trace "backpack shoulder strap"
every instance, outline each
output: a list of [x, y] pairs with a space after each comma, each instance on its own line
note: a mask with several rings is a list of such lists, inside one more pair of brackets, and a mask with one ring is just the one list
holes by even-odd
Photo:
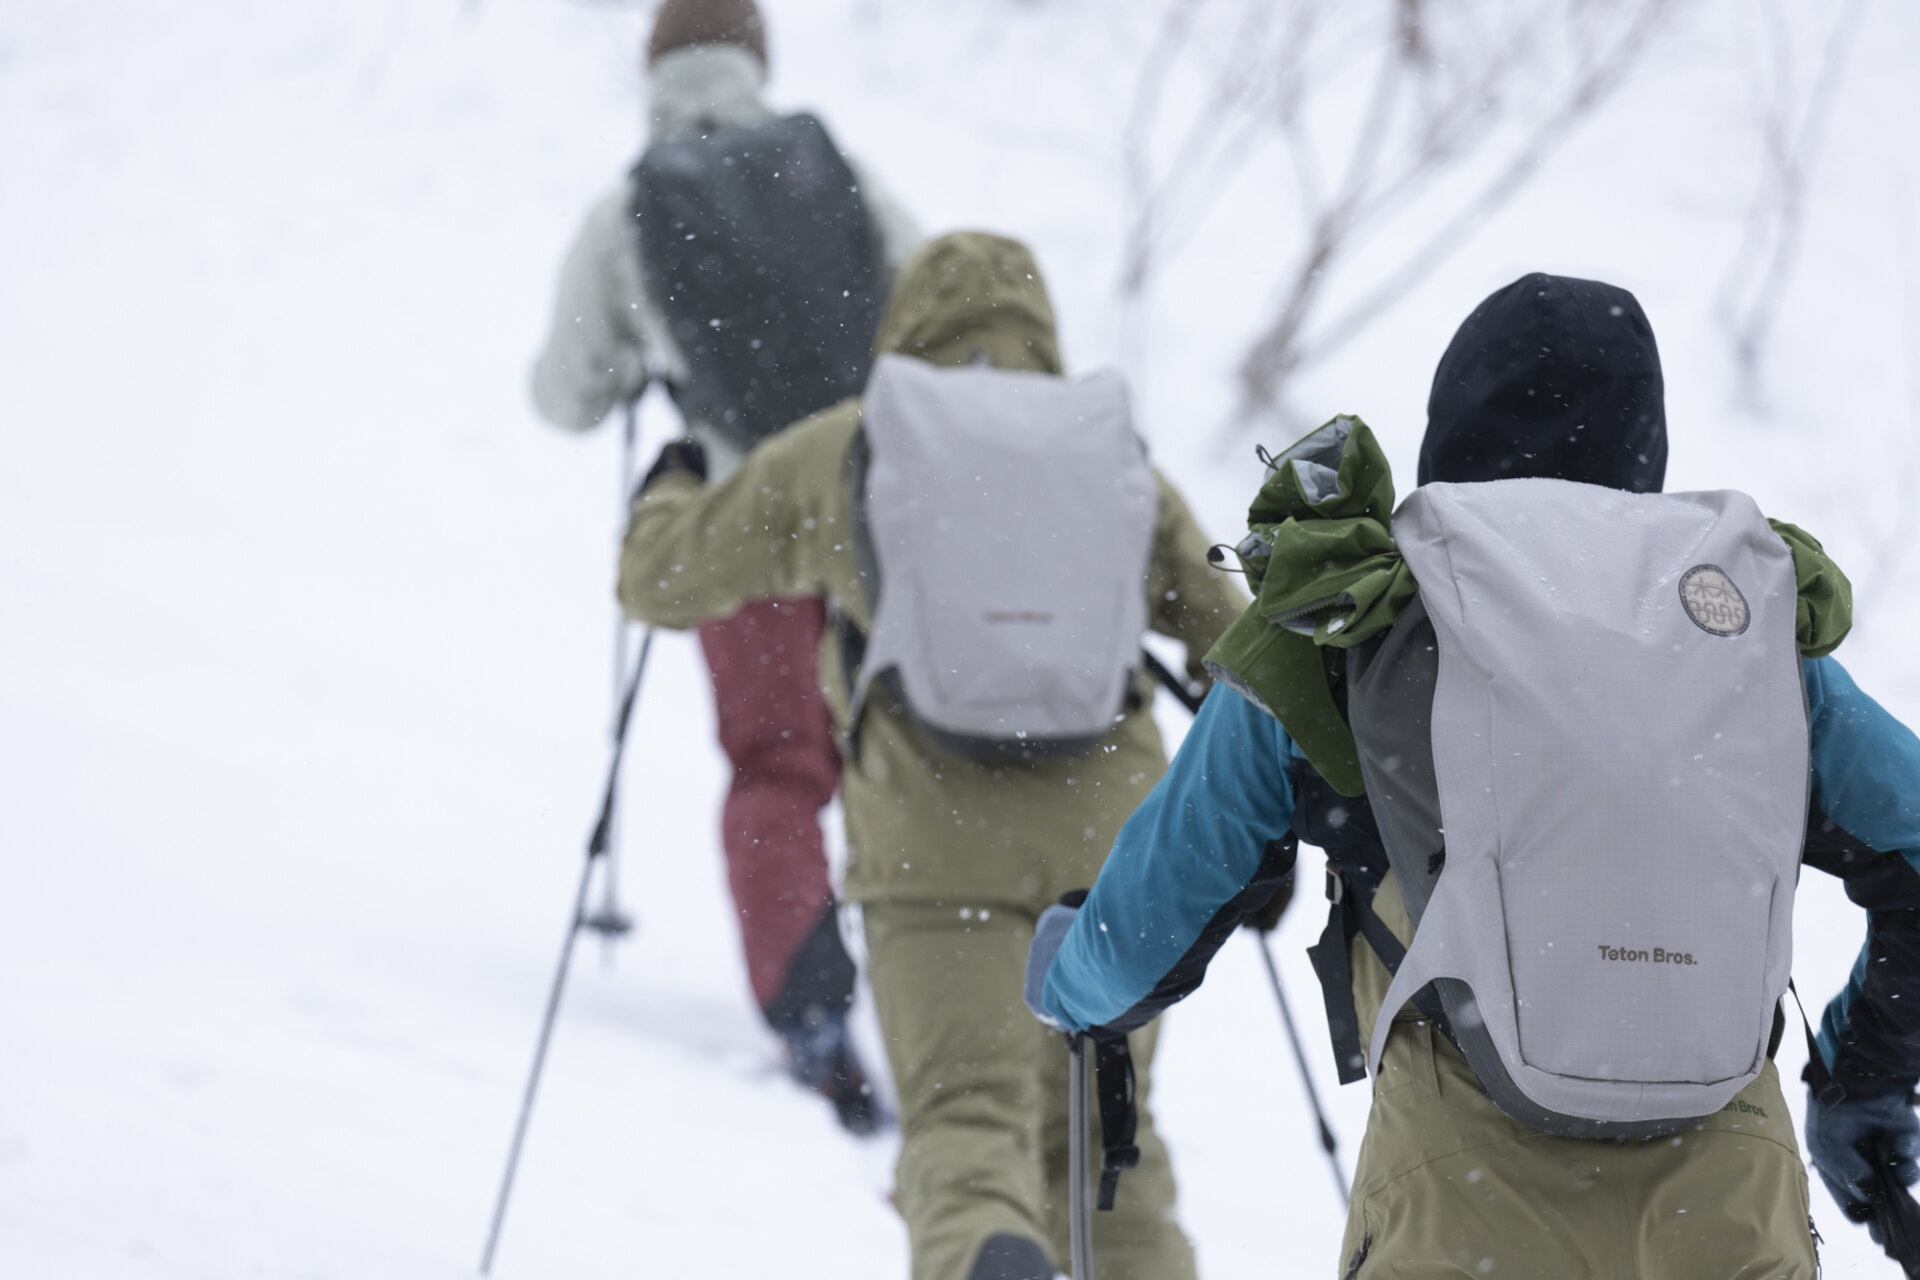
[[[1295, 833], [1327, 851], [1326, 896], [1330, 907], [1326, 928], [1308, 953], [1321, 985], [1340, 1083], [1345, 1084], [1365, 1078], [1366, 1066], [1353, 990], [1352, 949], [1356, 936], [1364, 938], [1391, 978], [1397, 975], [1407, 949], [1375, 910], [1373, 900], [1387, 872], [1392, 869], [1416, 924], [1425, 899], [1419, 875], [1439, 859], [1422, 860], [1417, 871], [1390, 857], [1386, 831], [1393, 816], [1387, 807], [1373, 803], [1373, 794], [1350, 798], [1333, 791], [1306, 760], [1294, 760]], [[1390, 644], [1417, 654], [1423, 647], [1418, 640], [1424, 618], [1416, 603], [1391, 631], [1344, 652], [1346, 665], [1335, 700], [1351, 719], [1357, 715], [1354, 685], [1383, 669], [1375, 655]], [[1412, 1002], [1451, 1041], [1454, 1037], [1451, 1024], [1433, 987], [1422, 987]], [[1393, 1010], [1382, 1009], [1378, 1016], [1392, 1017]]]
[[[855, 429], [843, 461], [842, 478], [848, 489], [853, 520], [857, 571], [869, 619], [877, 602], [878, 568], [867, 518], [865, 500], [867, 477], [871, 462], [871, 450], [864, 424]], [[862, 681], [868, 638], [844, 607], [830, 607], [830, 620], [839, 641], [842, 673], [849, 701], [848, 722], [842, 745], [847, 760], [858, 761], [866, 697]]]
[[[1367, 1062], [1352, 985], [1352, 949], [1356, 936], [1364, 938], [1390, 976], [1397, 976], [1406, 955], [1406, 948], [1373, 909], [1372, 889], [1357, 878], [1349, 878], [1329, 864], [1325, 887], [1330, 907], [1327, 923], [1318, 941], [1307, 952], [1321, 987], [1340, 1083], [1344, 1085], [1366, 1078]], [[1450, 1041], [1459, 1047], [1450, 1021], [1432, 985], [1417, 990], [1411, 998], [1416, 1007]], [[1392, 1017], [1395, 1011], [1383, 1007], [1375, 1017]]]

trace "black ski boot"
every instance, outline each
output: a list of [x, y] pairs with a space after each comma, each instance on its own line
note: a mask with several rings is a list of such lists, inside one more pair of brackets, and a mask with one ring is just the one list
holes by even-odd
[[1008, 1233], [997, 1233], [983, 1242], [967, 1280], [1052, 1280], [1056, 1274], [1043, 1249], [1032, 1240]]
[[873, 1087], [856, 1054], [848, 1033], [846, 1010], [815, 1007], [776, 1028], [785, 1043], [788, 1072], [796, 1081], [831, 1101], [841, 1125], [853, 1134], [866, 1137], [892, 1122], [879, 1103]]

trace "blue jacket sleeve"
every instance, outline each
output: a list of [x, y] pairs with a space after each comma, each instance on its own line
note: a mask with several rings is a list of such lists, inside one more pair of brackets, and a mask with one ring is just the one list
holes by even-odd
[[1810, 715], [1812, 788], [1806, 861], [1843, 879], [1850, 899], [1868, 910], [1867, 938], [1849, 981], [1821, 1018], [1820, 1049], [1837, 1082], [1858, 1097], [1909, 1090], [1920, 1076], [1920, 738], [1860, 690], [1837, 660], [1825, 658], [1802, 664]]
[[[1053, 1017], [1070, 1030], [1132, 1029], [1196, 986], [1208, 959], [1241, 915], [1264, 905], [1291, 866], [1292, 842], [1278, 848], [1291, 827], [1293, 800], [1288, 772], [1292, 747], [1280, 724], [1225, 687], [1212, 689], [1168, 771], [1125, 825], [1048, 974], [1042, 1000]], [[1171, 982], [1184, 968], [1192, 970], [1190, 979]]]

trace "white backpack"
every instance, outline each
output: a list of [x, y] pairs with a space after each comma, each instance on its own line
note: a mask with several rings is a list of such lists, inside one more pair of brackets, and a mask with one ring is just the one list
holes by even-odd
[[[1748, 496], [1732, 491], [1643, 495], [1553, 479], [1424, 485], [1396, 511], [1391, 532], [1421, 588], [1417, 605], [1350, 670], [1349, 707], [1372, 805], [1417, 930], [1376, 1021], [1368, 1064], [1376, 1073], [1394, 1010], [1433, 981], [1457, 1041], [1495, 1102], [1518, 1119], [1566, 1137], [1645, 1136], [1676, 1131], [1725, 1106], [1765, 1065], [1776, 1008], [1790, 979], [1792, 910], [1809, 798], [1809, 731], [1795, 629], [1797, 591], [1791, 554]], [[1430, 697], [1430, 758], [1405, 740], [1405, 726], [1421, 724]]]
[[949, 370], [890, 353], [879, 357], [863, 400], [864, 477], [857, 477], [858, 536], [874, 619], [851, 695], [855, 725], [875, 680], [891, 690], [936, 745], [973, 758], [1017, 758], [1089, 751], [1108, 734], [1124, 703], [1146, 625], [1146, 584], [1157, 511], [1157, 485], [1131, 421], [1124, 383], [1111, 372], [1074, 379], [979, 366]]

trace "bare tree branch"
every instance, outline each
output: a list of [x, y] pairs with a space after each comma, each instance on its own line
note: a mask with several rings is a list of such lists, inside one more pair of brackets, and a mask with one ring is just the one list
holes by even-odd
[[1719, 289], [1716, 310], [1733, 346], [1742, 402], [1753, 412], [1763, 411], [1762, 365], [1768, 336], [1797, 261], [1805, 223], [1810, 183], [1841, 81], [1841, 74], [1866, 10], [1864, 0], [1847, 0], [1833, 21], [1804, 107], [1796, 109], [1792, 55], [1796, 43], [1777, 0], [1769, 0], [1762, 12], [1769, 49], [1770, 82], [1760, 90], [1761, 174], [1743, 226], [1742, 240]]
[[[1315, 307], [1337, 258], [1351, 251], [1370, 224], [1391, 214], [1400, 201], [1436, 176], [1487, 135], [1489, 112], [1472, 113], [1470, 103], [1484, 104], [1537, 39], [1539, 28], [1518, 30], [1486, 71], [1430, 118], [1400, 170], [1380, 190], [1370, 191], [1364, 177], [1345, 191], [1350, 203], [1311, 227], [1300, 262], [1274, 319], [1255, 339], [1241, 365], [1241, 399], [1233, 418], [1221, 429], [1224, 440], [1236, 437], [1252, 422], [1283, 412], [1285, 384], [1303, 368], [1356, 338], [1445, 260], [1488, 216], [1518, 193], [1569, 134], [1617, 88], [1663, 19], [1671, 0], [1642, 0], [1621, 36], [1609, 46], [1581, 43], [1583, 68], [1552, 109], [1527, 131], [1503, 165], [1371, 290], [1336, 318], [1314, 329]], [[1371, 111], [1354, 144], [1355, 174], [1369, 173], [1384, 127]], [[1397, 60], [1385, 58], [1382, 65], [1394, 68]]]
[[[1122, 140], [1128, 192], [1120, 286], [1123, 352], [1142, 354], [1153, 280], [1212, 215], [1237, 175], [1279, 146], [1277, 158], [1297, 197], [1297, 217], [1276, 220], [1276, 238], [1293, 246], [1270, 317], [1242, 359], [1238, 410], [1226, 436], [1282, 409], [1290, 380], [1364, 331], [1458, 247], [1489, 214], [1512, 198], [1580, 123], [1617, 89], [1670, 9], [1686, 0], [1401, 0], [1168, 0], [1157, 41], [1140, 69]], [[1412, 253], [1393, 260], [1371, 289], [1330, 319], [1323, 317], [1336, 284], [1355, 272], [1363, 245], [1425, 205], [1436, 188], [1446, 191], [1445, 212]], [[1470, 162], [1488, 172], [1461, 190], [1458, 177]]]
[[1903, 180], [1897, 180], [1893, 192], [1893, 216], [1898, 260], [1901, 270], [1901, 312], [1907, 386], [1909, 429], [1904, 436], [1904, 454], [1893, 490], [1893, 519], [1872, 539], [1876, 553], [1868, 570], [1856, 580], [1854, 597], [1857, 613], [1872, 613], [1866, 606], [1890, 593], [1911, 560], [1920, 523], [1920, 505], [1912, 497], [1920, 487], [1920, 253], [1916, 252], [1911, 194]]
[[1271, 411], [1284, 378], [1306, 364], [1322, 358], [1353, 339], [1407, 294], [1465, 240], [1479, 224], [1513, 197], [1574, 128], [1615, 88], [1653, 32], [1668, 0], [1646, 0], [1635, 23], [1611, 52], [1594, 63], [1555, 113], [1540, 123], [1510, 160], [1371, 292], [1326, 325], [1310, 344], [1302, 335], [1300, 323], [1285, 312], [1255, 343], [1242, 367], [1243, 399], [1239, 415], [1243, 421]]

